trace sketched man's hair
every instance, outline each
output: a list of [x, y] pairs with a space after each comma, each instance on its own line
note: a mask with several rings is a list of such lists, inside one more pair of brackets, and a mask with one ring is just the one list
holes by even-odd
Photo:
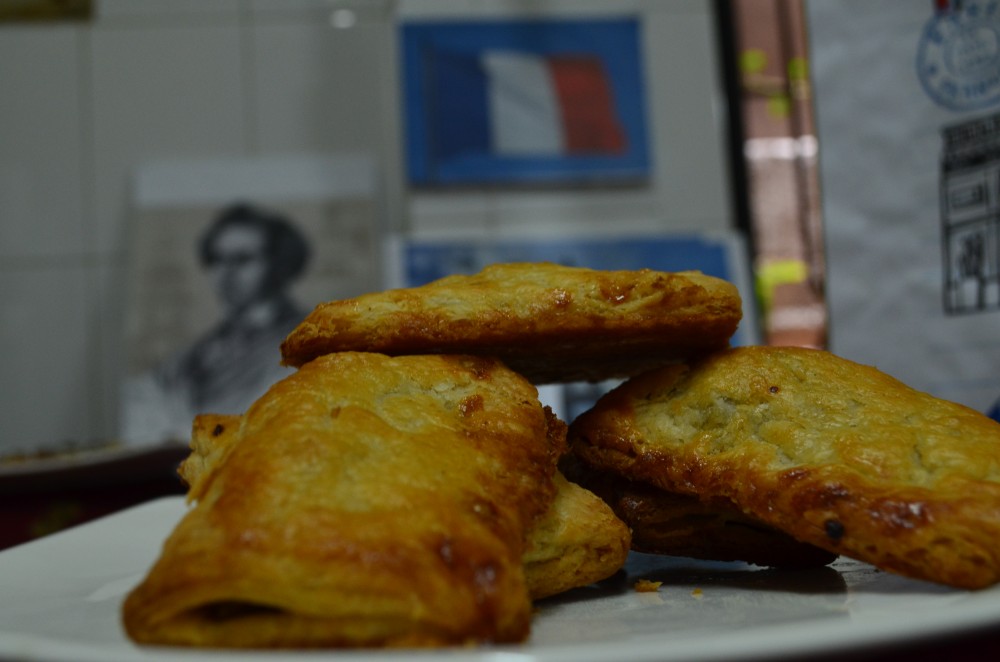
[[270, 277], [273, 285], [279, 287], [288, 283], [297, 278], [304, 270], [309, 260], [310, 252], [309, 246], [305, 238], [289, 219], [279, 214], [264, 210], [242, 202], [231, 205], [223, 210], [201, 237], [199, 245], [199, 256], [202, 266], [210, 266], [215, 260], [214, 247], [219, 235], [234, 226], [250, 227], [260, 231], [264, 237]]

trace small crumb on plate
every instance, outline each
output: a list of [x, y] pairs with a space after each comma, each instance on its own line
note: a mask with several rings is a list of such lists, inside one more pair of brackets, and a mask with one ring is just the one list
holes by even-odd
[[659, 581], [653, 581], [645, 579], [640, 579], [635, 582], [634, 589], [638, 592], [654, 592], [658, 591], [663, 582]]

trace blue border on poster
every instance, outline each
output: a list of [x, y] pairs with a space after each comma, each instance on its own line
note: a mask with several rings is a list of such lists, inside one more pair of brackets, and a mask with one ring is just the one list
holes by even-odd
[[[415, 21], [401, 25], [407, 172], [412, 185], [608, 183], [641, 182], [649, 176], [651, 166], [648, 139], [638, 18], [547, 20]], [[430, 94], [436, 61], [442, 52], [472, 56], [490, 50], [510, 50], [539, 55], [589, 53], [601, 59], [610, 79], [615, 108], [626, 135], [626, 148], [623, 153], [614, 155], [543, 156], [498, 156], [484, 150], [458, 154], [442, 154], [433, 136], [434, 114], [440, 112]]]

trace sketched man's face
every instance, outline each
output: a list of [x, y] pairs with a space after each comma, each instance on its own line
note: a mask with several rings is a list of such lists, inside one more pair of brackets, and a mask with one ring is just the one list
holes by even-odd
[[213, 280], [220, 298], [225, 306], [232, 310], [240, 310], [263, 295], [268, 281], [269, 262], [266, 251], [265, 240], [261, 232], [251, 227], [239, 225], [232, 225], [217, 236], [212, 247], [209, 264], [209, 273]]

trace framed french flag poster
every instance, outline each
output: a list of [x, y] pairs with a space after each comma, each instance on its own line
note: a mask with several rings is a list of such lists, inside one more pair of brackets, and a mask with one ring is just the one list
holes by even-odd
[[648, 177], [651, 166], [647, 131], [639, 21], [633, 18], [562, 19], [415, 21], [402, 24], [403, 89], [408, 179], [413, 186], [505, 184], [591, 184], [640, 183]]

